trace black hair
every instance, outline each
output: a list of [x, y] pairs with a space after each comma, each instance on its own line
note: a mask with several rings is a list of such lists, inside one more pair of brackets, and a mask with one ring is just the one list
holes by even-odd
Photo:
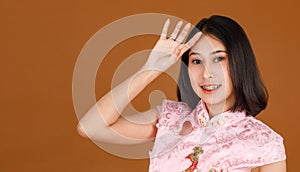
[[[268, 101], [268, 93], [261, 78], [257, 65], [254, 53], [245, 32], [239, 24], [233, 20], [227, 17], [214, 15], [209, 18], [205, 18], [201, 20], [191, 32], [187, 39], [188, 40], [192, 38], [195, 34], [200, 31], [205, 35], [210, 35], [218, 39], [222, 42], [226, 49], [229, 61], [229, 70], [233, 86], [235, 98], [235, 103], [230, 110], [234, 112], [237, 111], [246, 111], [247, 115], [255, 116], [264, 109], [265, 109]], [[200, 99], [192, 88], [188, 74], [189, 50], [182, 55], [182, 61], [177, 90], [177, 96], [179, 101], [186, 102], [190, 107], [195, 107]]]

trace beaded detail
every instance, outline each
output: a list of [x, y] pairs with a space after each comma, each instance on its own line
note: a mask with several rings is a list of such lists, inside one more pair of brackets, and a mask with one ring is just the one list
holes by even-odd
[[[207, 112], [204, 102], [200, 101], [196, 107], [192, 110], [186, 103], [165, 100], [162, 106], [158, 108], [159, 113], [158, 116], [157, 132], [154, 145], [150, 152], [150, 161], [149, 172], [173, 171], [176, 172], [200, 171], [207, 172], [224, 172], [231, 171], [248, 172], [251, 168], [284, 160], [286, 157], [282, 137], [262, 122], [250, 116], [246, 116], [245, 112], [232, 112], [228, 111], [210, 118]], [[181, 136], [180, 132], [187, 121], [192, 125], [192, 129], [190, 133]], [[199, 150], [196, 149], [198, 146]]]
[[207, 119], [201, 114], [199, 114], [198, 117], [199, 123], [201, 127], [203, 127], [207, 125]]

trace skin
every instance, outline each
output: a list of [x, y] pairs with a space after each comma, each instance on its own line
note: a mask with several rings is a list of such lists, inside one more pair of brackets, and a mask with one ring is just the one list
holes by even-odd
[[[187, 44], [182, 44], [183, 40], [187, 37], [190, 28], [190, 24], [185, 25], [181, 31], [182, 22], [179, 22], [168, 39], [167, 34], [170, 23], [168, 19], [163, 28], [161, 36], [150, 54], [147, 61], [142, 68], [126, 80], [106, 94], [89, 110], [79, 122], [77, 128], [80, 135], [96, 141], [121, 144], [136, 144], [153, 141], [157, 132], [156, 127], [158, 113], [155, 109], [151, 109], [145, 112], [133, 115], [144, 115], [151, 119], [146, 123], [138, 123], [132, 122], [121, 116], [123, 110], [147, 85], [164, 72], [179, 60], [183, 53], [190, 49], [194, 52], [201, 52], [201, 56], [196, 57], [190, 54], [191, 58], [189, 64], [189, 70], [192, 86], [196, 93], [205, 101], [211, 117], [217, 114], [225, 111], [229, 109], [234, 101], [234, 96], [232, 93], [232, 84], [228, 70], [228, 60], [225, 52], [211, 54], [216, 50], [224, 50], [222, 43], [212, 37], [206, 36], [200, 39], [202, 32], [197, 33]], [[282, 161], [256, 168], [256, 172], [285, 172], [285, 161]], [[219, 89], [212, 94], [208, 94], [201, 90], [201, 85], [214, 82], [222, 85]], [[195, 63], [195, 58], [203, 59], [203, 63], [199, 64]], [[216, 56], [225, 56], [223, 60], [216, 60]], [[188, 134], [183, 131], [182, 134]]]
[[[216, 115], [229, 110], [234, 105], [235, 101], [235, 97], [231, 78], [229, 70], [229, 64], [228, 57], [225, 47], [220, 40], [211, 35], [203, 35], [191, 49], [189, 53], [189, 62], [188, 69], [192, 87], [196, 93], [205, 103], [211, 118]], [[254, 172], [286, 172], [286, 161], [282, 161], [274, 163], [255, 168], [250, 171]], [[222, 85], [212, 92], [208, 92], [204, 90], [201, 86], [205, 85]]]
[[[191, 49], [189, 53], [189, 63], [188, 68], [192, 86], [197, 95], [205, 102], [209, 113], [211, 117], [212, 117], [225, 111], [227, 111], [234, 105], [235, 101], [235, 96], [233, 91], [233, 87], [230, 75], [228, 57], [224, 45], [218, 40], [212, 36], [208, 35], [203, 35], [200, 39]], [[211, 91], [204, 89], [204, 86], [218, 86], [218, 88]]]
[[80, 121], [78, 125], [78, 130], [79, 134], [90, 139], [103, 142], [121, 144], [135, 144], [153, 141], [156, 134], [157, 113], [156, 109], [152, 109], [142, 114], [152, 119], [152, 120], [142, 124], [129, 121], [124, 118], [125, 117], [120, 116], [125, 107], [151, 82], [170, 67], [178, 61], [182, 54], [192, 47], [200, 37], [201, 33], [196, 34], [190, 41], [185, 44], [181, 44], [188, 34], [190, 28], [190, 24], [185, 25], [181, 31], [182, 22], [178, 23], [170, 37], [171, 38], [167, 38], [167, 32], [171, 21], [167, 20], [163, 28], [161, 36], [150, 54], [147, 61], [143, 66], [143, 67], [130, 77], [105, 95], [88, 111]]

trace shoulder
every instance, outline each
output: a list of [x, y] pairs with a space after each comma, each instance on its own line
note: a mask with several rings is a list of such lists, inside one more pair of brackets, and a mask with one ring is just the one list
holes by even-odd
[[158, 107], [161, 114], [162, 113], [174, 113], [179, 114], [183, 111], [188, 110], [190, 110], [190, 108], [185, 102], [181, 102], [165, 99], [164, 99], [161, 106]]
[[166, 118], [170, 118], [173, 117], [178, 116], [185, 112], [190, 112], [191, 110], [189, 106], [185, 103], [166, 99], [164, 101], [163, 99], [162, 105], [157, 107], [157, 109], [159, 113], [158, 115], [158, 119]]
[[236, 134], [237, 134], [238, 139], [242, 140], [246, 142], [252, 142], [256, 144], [256, 145], [260, 145], [262, 146], [266, 144], [270, 144], [276, 142], [282, 142], [283, 138], [276, 132], [267, 125], [261, 121], [253, 117], [247, 116], [246, 117], [237, 123], [236, 126], [238, 129]]
[[157, 107], [158, 113], [158, 117], [157, 115], [158, 120], [157, 127], [160, 128], [170, 129], [175, 126], [177, 121], [178, 123], [179, 118], [185, 116], [183, 115], [188, 114], [191, 112], [191, 108], [185, 103], [183, 102], [179, 102], [165, 99], [164, 101], [163, 99], [162, 105]]
[[282, 161], [286, 159], [285, 150], [284, 146], [283, 139], [280, 135], [268, 126], [261, 121], [253, 117], [248, 117], [248, 116], [236, 124], [236, 139], [243, 145], [245, 152], [244, 151], [246, 161], [250, 162], [253, 166], [260, 166], [277, 162]]

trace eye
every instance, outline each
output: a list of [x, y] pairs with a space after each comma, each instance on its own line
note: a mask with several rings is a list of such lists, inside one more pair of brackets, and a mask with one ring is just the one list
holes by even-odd
[[201, 64], [202, 61], [198, 59], [194, 59], [193, 61], [192, 59], [192, 63], [197, 64]]
[[224, 58], [224, 57], [216, 57], [214, 60], [214, 62], [219, 62], [225, 59]]

